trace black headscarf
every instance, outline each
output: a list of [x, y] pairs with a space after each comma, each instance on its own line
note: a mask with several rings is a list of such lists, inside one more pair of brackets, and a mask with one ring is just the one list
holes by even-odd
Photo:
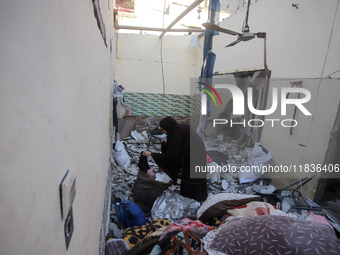
[[177, 123], [172, 117], [169, 116], [161, 120], [159, 126], [165, 130], [167, 131], [167, 138], [168, 142], [173, 140], [173, 137], [179, 136], [181, 136], [177, 138], [181, 138], [182, 135], [179, 127]]
[[152, 155], [156, 163], [162, 168], [171, 167], [169, 168], [175, 169], [181, 167], [183, 155], [185, 152], [189, 150], [190, 138], [186, 134], [182, 132], [180, 127], [175, 120], [171, 117], [166, 117], [160, 121], [159, 126], [167, 131], [167, 141], [164, 147], [163, 146], [162, 154], [158, 153], [153, 153]]

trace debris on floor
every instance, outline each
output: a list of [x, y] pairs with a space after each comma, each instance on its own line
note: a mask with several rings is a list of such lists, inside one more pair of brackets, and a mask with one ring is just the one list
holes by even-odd
[[[240, 174], [240, 169], [244, 166], [258, 163], [253, 161], [254, 153], [261, 154], [261, 164], [266, 164], [271, 158], [269, 150], [257, 143], [254, 148], [249, 148], [230, 138], [222, 135], [206, 137], [205, 142], [207, 153], [207, 166], [232, 168], [237, 171], [209, 172], [208, 177], [208, 198], [202, 203], [179, 195], [180, 188], [178, 184], [174, 185], [169, 177], [160, 171], [151, 156], [147, 158], [147, 164], [153, 172], [141, 171], [139, 166], [141, 153], [146, 150], [158, 152], [161, 148], [158, 139], [151, 139], [145, 131], [140, 133], [133, 131], [129, 136], [116, 143], [111, 160], [113, 173], [111, 218], [110, 231], [107, 237], [106, 255], [121, 254], [164, 254], [171, 251], [171, 254], [185, 254], [182, 249], [197, 254], [259, 254], [263, 252], [275, 254], [340, 254], [340, 245], [337, 235], [340, 228], [339, 218], [326, 207], [321, 207], [307, 198], [288, 189], [291, 185], [283, 189], [278, 190], [265, 179], [261, 179], [261, 170], [251, 177]], [[126, 220], [121, 217], [133, 217], [133, 213], [129, 212], [127, 207], [118, 212], [115, 202], [118, 197], [119, 201], [128, 200], [139, 207], [136, 211], [143, 212], [144, 218], [139, 221], [144, 223], [126, 227]], [[305, 177], [302, 181], [309, 180]], [[150, 189], [145, 191], [145, 186]]]

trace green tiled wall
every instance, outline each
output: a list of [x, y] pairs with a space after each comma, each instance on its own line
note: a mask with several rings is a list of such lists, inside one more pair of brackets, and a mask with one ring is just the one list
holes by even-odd
[[125, 101], [125, 105], [132, 108], [132, 115], [139, 116], [171, 116], [188, 117], [194, 115], [193, 111], [200, 110], [200, 102], [195, 98], [191, 96], [187, 95], [164, 94], [142, 93], [129, 93], [124, 94]]

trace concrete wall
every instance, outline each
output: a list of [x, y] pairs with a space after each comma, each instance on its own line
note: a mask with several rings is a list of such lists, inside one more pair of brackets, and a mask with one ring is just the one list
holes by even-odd
[[193, 36], [176, 36], [166, 35], [161, 39], [156, 35], [124, 34], [118, 33], [117, 37], [115, 69], [116, 77], [118, 83], [124, 86], [126, 92], [164, 93], [169, 94], [190, 95], [190, 78], [197, 78], [200, 73], [201, 61], [197, 61], [197, 56], [200, 56], [199, 51], [202, 51], [202, 47], [195, 47], [191, 44]]
[[[104, 203], [110, 168], [109, 159], [111, 153], [110, 136], [110, 96], [112, 75], [110, 73], [110, 43], [112, 35], [112, 1], [100, 0], [102, 19], [105, 26], [106, 41], [105, 45], [94, 14], [94, 7], [92, 1], [71, 1], [31, 0], [27, 1], [5, 0], [0, 2], [0, 80], [0, 138], [1, 142], [0, 155], [1, 168], [0, 173], [0, 237], [0, 254], [99, 254], [99, 239], [103, 240], [105, 230], [103, 224], [103, 215], [107, 215]], [[64, 222], [60, 216], [59, 185], [68, 168], [76, 177], [76, 195], [73, 205], [74, 231], [68, 250], [66, 250], [64, 235]]]
[[[312, 113], [312, 117], [305, 116], [298, 110], [296, 118], [299, 124], [293, 131], [293, 135], [289, 135], [289, 128], [264, 126], [261, 143], [269, 149], [273, 156], [272, 164], [280, 165], [322, 163], [326, 152], [340, 97], [339, 80], [325, 78], [330, 74], [340, 69], [340, 53], [339, 49], [340, 37], [340, 21], [338, 0], [316, 1], [303, 0], [298, 2], [298, 10], [290, 2], [279, 0], [261, 0], [251, 5], [249, 20], [250, 32], [267, 32], [267, 57], [268, 67], [272, 72], [271, 87], [291, 87], [290, 81], [303, 80], [302, 87], [307, 89], [311, 92], [312, 98], [305, 106]], [[217, 55], [215, 71], [227, 71], [264, 68], [263, 45], [263, 39], [257, 38], [247, 42], [242, 42], [230, 48], [223, 47], [237, 39], [233, 36], [222, 33], [214, 38], [213, 50]], [[225, 20], [219, 26], [236, 31], [240, 31], [245, 17], [245, 9]], [[265, 118], [287, 119], [292, 117], [293, 107], [288, 110], [287, 116], [282, 116], [278, 111]], [[309, 192], [315, 192], [316, 182], [309, 187]], [[340, 78], [340, 72], [334, 74], [331, 78]], [[308, 173], [302, 173], [297, 177], [305, 177]], [[268, 100], [267, 108], [271, 106], [271, 99]], [[281, 184], [285, 183], [280, 179]]]
[[[267, 56], [268, 66], [272, 71], [272, 77], [283, 78], [320, 78], [327, 53], [328, 50], [328, 57], [326, 61], [326, 66], [323, 74], [327, 75], [335, 71], [340, 69], [339, 62], [336, 58], [340, 55], [337, 44], [339, 37], [339, 26], [340, 18], [338, 14], [332, 30], [332, 26], [337, 7], [337, 0], [315, 1], [301, 0], [298, 4], [298, 9], [292, 7], [292, 3], [280, 0], [260, 0], [250, 6], [249, 25], [251, 32], [267, 32]], [[223, 47], [236, 40], [236, 36], [220, 33], [220, 35], [214, 38], [213, 52], [217, 52], [215, 71], [227, 71], [239, 69], [263, 68], [263, 39], [257, 38], [247, 42], [242, 42], [232, 47], [225, 48]], [[241, 9], [243, 10], [221, 22], [220, 26], [235, 31], [241, 32], [242, 25], [245, 18], [245, 9]], [[332, 34], [330, 47], [328, 48], [331, 32]]]

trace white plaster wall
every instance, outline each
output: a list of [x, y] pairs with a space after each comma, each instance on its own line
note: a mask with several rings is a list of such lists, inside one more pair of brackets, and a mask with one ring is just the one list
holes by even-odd
[[[202, 51], [202, 46], [196, 47], [192, 46], [192, 36], [176, 36], [166, 35], [161, 39], [156, 35], [122, 34], [117, 35], [117, 46], [115, 66], [115, 72], [118, 83], [124, 86], [126, 92], [160, 93], [190, 95], [190, 78], [197, 78], [199, 74], [201, 66], [200, 61], [197, 61], [197, 56], [200, 56], [199, 51]], [[163, 62], [164, 79], [165, 89], [163, 88], [162, 63]], [[162, 49], [162, 58], [161, 55], [161, 47]]]
[[[280, 0], [261, 0], [251, 5], [249, 20], [250, 32], [267, 32], [267, 59], [268, 67], [272, 72], [271, 87], [291, 87], [290, 81], [303, 80], [302, 86], [311, 92], [312, 97], [306, 107], [312, 113], [312, 117], [305, 116], [298, 110], [296, 117], [299, 124], [294, 130], [292, 136], [289, 135], [289, 128], [264, 126], [262, 134], [261, 143], [270, 150], [273, 156], [272, 164], [280, 165], [322, 163], [328, 146], [329, 138], [334, 121], [340, 98], [340, 92], [339, 81], [335, 79], [327, 79], [326, 76], [340, 69], [340, 52], [339, 48], [340, 38], [339, 26], [340, 22], [338, 0], [314, 1], [303, 0], [298, 2], [298, 9], [291, 6], [291, 2]], [[263, 39], [257, 38], [247, 42], [242, 42], [230, 48], [223, 47], [235, 40], [235, 36], [227, 35], [222, 33], [214, 38], [213, 50], [217, 55], [214, 71], [226, 71], [263, 68]], [[226, 19], [219, 26], [240, 32], [245, 16], [245, 9]], [[265, 118], [287, 119], [292, 117], [294, 107], [290, 107], [287, 116], [281, 116], [279, 111]], [[308, 186], [308, 192], [314, 193], [316, 187], [316, 181]], [[340, 74], [338, 71], [332, 78], [339, 78]], [[275, 184], [284, 185], [281, 178]], [[267, 108], [271, 106], [271, 100], [268, 100]], [[297, 177], [306, 177], [305, 173]]]
[[[105, 46], [94, 16], [92, 1], [68, 1], [34, 0], [27, 1], [5, 0], [0, 2], [0, 99], [0, 139], [1, 143], [0, 154], [0, 227], [1, 231], [0, 246], [0, 254], [98, 254], [100, 229], [102, 225], [106, 178], [109, 166], [110, 148], [110, 42], [112, 25], [111, 2], [104, 0], [100, 1], [103, 18], [106, 26], [108, 48]], [[64, 223], [60, 216], [59, 185], [63, 176], [68, 169], [77, 176], [76, 196], [73, 206], [74, 232], [67, 252], [64, 239]]]

